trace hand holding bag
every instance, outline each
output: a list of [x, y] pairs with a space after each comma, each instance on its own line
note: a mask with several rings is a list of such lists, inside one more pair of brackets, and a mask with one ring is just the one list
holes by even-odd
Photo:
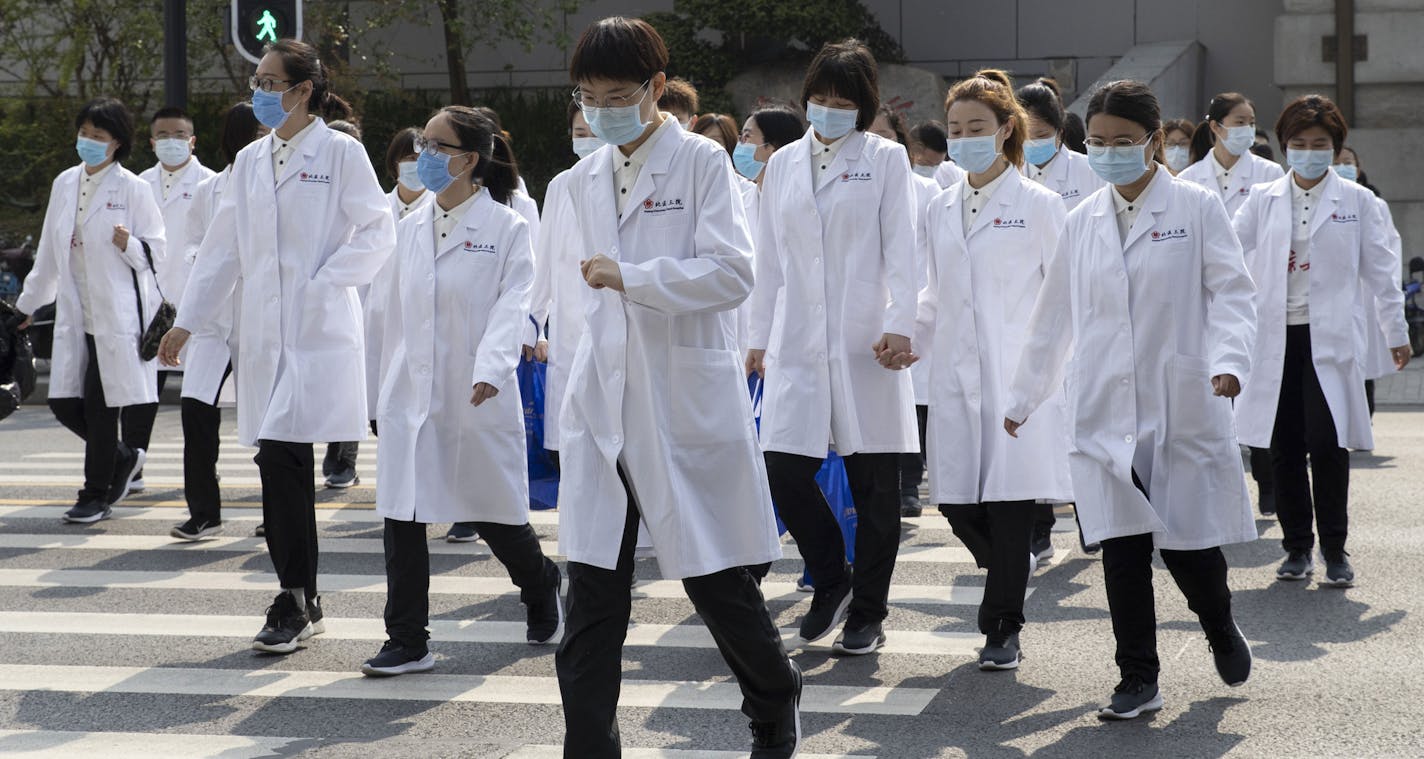
[[[165, 299], [161, 290], [148, 243], [140, 240], [147, 261], [155, 279], [155, 284], [158, 289], [161, 302], [152, 320], [148, 325], [140, 339], [138, 348], [140, 357], [143, 361], [150, 361], [156, 358], [162, 339], [172, 327], [176, 318], [176, 307]], [[142, 298], [136, 271], [133, 275], [136, 296], [140, 305], [140, 322], [142, 319]]]

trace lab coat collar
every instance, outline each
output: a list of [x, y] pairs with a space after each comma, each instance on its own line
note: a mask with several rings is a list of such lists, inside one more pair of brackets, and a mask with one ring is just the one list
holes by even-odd
[[[990, 189], [990, 195], [983, 209], [972, 222], [965, 234], [966, 240], [981, 230], [989, 223], [985, 220], [1000, 214], [991, 213], [990, 209], [1007, 207], [1016, 201], [1021, 191], [1021, 182], [1032, 182], [1024, 176], [1011, 164], [1005, 171], [984, 187]], [[963, 180], [967, 185], [968, 179]], [[962, 188], [959, 194], [963, 194]]]
[[619, 222], [619, 229], [631, 218], [639, 214], [635, 213], [645, 200], [652, 196], [657, 186], [657, 181], [654, 177], [668, 173], [672, 158], [683, 141], [689, 138], [689, 133], [683, 131], [675, 118], [666, 114], [664, 122], [650, 138], [653, 143], [624, 208], [624, 213]]
[[[1157, 164], [1156, 172], [1143, 193], [1138, 199], [1142, 205], [1142, 210], [1138, 215], [1123, 244], [1123, 250], [1127, 250], [1157, 224], [1157, 220], [1167, 209], [1173, 179], [1165, 166]], [[1109, 206], [1113, 205], [1109, 196]]]
[[[436, 258], [442, 257], [450, 251], [471, 241], [473, 232], [478, 230], [491, 213], [494, 201], [487, 190], [480, 188], [472, 198], [469, 206], [464, 212], [463, 219], [452, 228], [452, 236], [441, 244], [437, 245]], [[433, 200], [426, 204], [431, 210], [432, 227], [435, 212], [438, 208], [438, 203]], [[463, 229], [467, 233], [463, 235], [453, 234], [454, 230]]]
[[[867, 139], [865, 131], [853, 130], [847, 137], [836, 152], [828, 169], [822, 173], [814, 190], [818, 192], [833, 180], [845, 173], [851, 164], [858, 162], [865, 148]], [[809, 142], [807, 159], [810, 160], [809, 150], [813, 145]], [[816, 140], [812, 129], [811, 140]]]
[[[180, 171], [173, 187], [166, 198], [161, 199], [161, 206], [166, 207], [181, 197], [184, 191], [189, 191], [200, 182], [204, 174], [203, 167], [195, 154]], [[155, 197], [162, 197], [161, 188], [163, 176], [166, 171], [161, 163], [156, 165], [157, 173], [155, 184], [160, 190]]]
[[[1066, 145], [1060, 144], [1059, 148], [1048, 164], [1043, 167], [1044, 177], [1043, 186], [1047, 187], [1061, 193], [1068, 176], [1069, 163], [1071, 159], [1065, 154], [1070, 151]], [[1023, 176], [1033, 181], [1033, 175], [1040, 169], [1026, 161], [1020, 171]]]
[[[276, 186], [283, 184], [306, 167], [312, 157], [316, 155], [331, 137], [331, 133], [322, 117], [317, 118], [293, 138], [294, 146], [293, 160], [288, 161], [281, 176], [277, 181]], [[275, 143], [268, 145], [267, 160], [271, 164], [271, 151]], [[268, 140], [276, 140], [275, 132], [269, 133]], [[296, 160], [296, 156], [301, 156], [302, 160]]]
[[[1331, 170], [1327, 170], [1325, 179], [1313, 189], [1320, 194], [1320, 206], [1311, 218], [1310, 231], [1311, 238], [1315, 235], [1319, 229], [1337, 210], [1342, 198], [1342, 180]], [[1294, 182], [1295, 171], [1291, 170], [1285, 175], [1284, 180], [1287, 184], [1283, 188], [1287, 197]]]
[[[97, 174], [97, 181], [94, 185], [94, 196], [90, 198], [86, 208], [84, 218], [79, 221], [84, 224], [105, 202], [99, 199], [115, 189], [115, 176], [125, 171], [124, 167], [116, 161]], [[77, 198], [78, 188], [83, 185], [85, 176], [82, 164], [76, 176], [75, 194]]]

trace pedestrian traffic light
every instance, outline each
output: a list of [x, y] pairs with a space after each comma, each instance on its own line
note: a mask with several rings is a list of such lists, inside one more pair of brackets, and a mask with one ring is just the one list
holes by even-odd
[[302, 0], [231, 0], [231, 31], [234, 44], [243, 57], [255, 64], [259, 62], [266, 46], [285, 38], [300, 38], [302, 33]]

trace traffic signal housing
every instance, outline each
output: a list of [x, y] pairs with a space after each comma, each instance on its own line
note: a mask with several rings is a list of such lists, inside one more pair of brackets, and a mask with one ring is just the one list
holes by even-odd
[[302, 38], [302, 0], [231, 0], [231, 27], [233, 43], [241, 55], [255, 65], [259, 62], [266, 46], [285, 38]]

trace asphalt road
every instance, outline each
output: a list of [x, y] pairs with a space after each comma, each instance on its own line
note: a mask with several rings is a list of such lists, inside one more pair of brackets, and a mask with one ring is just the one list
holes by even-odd
[[[481, 545], [447, 545], [431, 529], [435, 674], [363, 681], [356, 667], [380, 648], [384, 579], [373, 501], [376, 445], [362, 446], [360, 488], [320, 494], [326, 634], [289, 657], [267, 657], [247, 649], [276, 587], [261, 541], [248, 539], [260, 515], [252, 455], [228, 439], [223, 449], [226, 538], [190, 547], [167, 538], [168, 527], [183, 520], [178, 407], [163, 406], [146, 475], [149, 487], [107, 521], [86, 528], [59, 523], [78, 483], [83, 447], [33, 404], [0, 426], [0, 756], [557, 757], [563, 731], [551, 650], [522, 643], [523, 610], [502, 569]], [[1101, 724], [1093, 714], [1118, 681], [1099, 561], [1082, 555], [1066, 518], [1054, 538], [1057, 555], [1031, 579], [1023, 668], [1013, 673], [981, 673], [975, 665], [975, 606], [984, 582], [937, 513], [906, 523], [885, 651], [871, 657], [836, 659], [821, 645], [794, 654], [807, 675], [804, 757], [1138, 757], [1424, 756], [1424, 629], [1418, 572], [1424, 551], [1424, 409], [1396, 407], [1376, 417], [1377, 452], [1353, 456], [1351, 549], [1360, 585], [1345, 591], [1274, 581], [1280, 528], [1262, 519], [1260, 541], [1228, 548], [1237, 617], [1256, 654], [1256, 669], [1247, 685], [1227, 689], [1216, 676], [1203, 634], [1164, 571], [1156, 579], [1165, 710], [1137, 723]], [[730, 757], [744, 755], [749, 733], [725, 668], [677, 584], [660, 581], [654, 562], [640, 560], [620, 715], [626, 757]], [[802, 565], [792, 549], [767, 581], [769, 603], [780, 627], [793, 629], [809, 598], [793, 589]], [[557, 514], [542, 513], [535, 525], [545, 542], [557, 540]]]

